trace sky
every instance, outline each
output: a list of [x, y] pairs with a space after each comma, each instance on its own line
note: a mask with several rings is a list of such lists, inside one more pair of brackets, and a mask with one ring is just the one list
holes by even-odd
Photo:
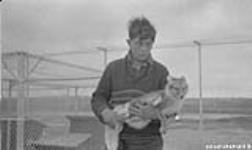
[[[99, 69], [103, 69], [103, 57], [102, 53], [98, 53], [75, 55], [63, 55], [56, 57], [45, 55], [49, 53], [55, 53], [79, 51], [96, 51], [95, 47], [99, 46], [118, 51], [113, 51], [108, 53], [108, 62], [124, 56], [127, 51], [127, 46], [125, 41], [127, 38], [127, 24], [129, 20], [136, 16], [145, 16], [153, 23], [157, 30], [157, 37], [153, 54], [154, 58], [161, 62], [168, 68], [172, 75], [178, 76], [185, 75], [188, 80], [190, 88], [189, 96], [198, 96], [198, 63], [197, 46], [193, 44], [193, 40], [201, 41], [203, 45], [202, 49], [203, 51], [202, 55], [203, 95], [208, 96], [226, 96], [230, 97], [241, 96], [252, 96], [252, 58], [251, 43], [239, 45], [204, 46], [204, 43], [231, 41], [252, 40], [252, 21], [250, 15], [252, 12], [252, 0], [144, 0], [139, 1], [131, 0], [55, 0], [6, 0], [1, 4], [2, 24], [2, 52], [20, 51], [21, 50], [35, 54], [44, 55], [51, 58], [84, 66], [91, 66]], [[181, 48], [171, 48], [166, 45], [185, 43], [191, 45], [191, 47]]]

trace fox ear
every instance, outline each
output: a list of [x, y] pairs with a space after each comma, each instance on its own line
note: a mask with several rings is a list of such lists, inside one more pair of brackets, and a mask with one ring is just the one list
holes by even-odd
[[167, 76], [167, 80], [168, 82], [172, 80], [173, 79], [172, 76], [168, 75], [170, 76]]

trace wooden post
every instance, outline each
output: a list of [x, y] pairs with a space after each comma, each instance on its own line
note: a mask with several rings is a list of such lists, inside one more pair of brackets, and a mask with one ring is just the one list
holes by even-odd
[[106, 68], [107, 64], [107, 49], [105, 47], [104, 52], [104, 68]]
[[17, 122], [16, 129], [16, 135], [12, 135], [15, 136], [16, 136], [16, 149], [19, 150], [24, 150], [24, 129], [25, 111], [25, 100], [27, 97], [27, 87], [25, 83], [23, 82], [26, 80], [27, 76], [28, 70], [26, 62], [27, 62], [26, 59], [27, 58], [25, 53], [21, 52], [19, 52], [17, 56], [17, 66], [18, 64], [17, 72], [18, 76], [17, 95], [17, 117], [16, 124]]
[[104, 52], [104, 70], [106, 68], [107, 62], [107, 55], [108, 49], [103, 47], [97, 47], [97, 49]]
[[78, 91], [78, 87], [75, 87], [75, 109], [74, 107], [75, 111], [74, 109], [75, 113], [78, 113], [79, 109], [79, 104]]
[[202, 131], [203, 129], [203, 109], [202, 94], [202, 53], [201, 46], [202, 46], [200, 42], [198, 41], [193, 41], [198, 47], [198, 65], [199, 81], [199, 113], [200, 117], [199, 124], [199, 130]]
[[78, 97], [78, 87], [75, 87], [75, 97]]
[[14, 83], [13, 85], [13, 80], [9, 80], [9, 84], [8, 93], [8, 97], [11, 98], [12, 96], [12, 90]]

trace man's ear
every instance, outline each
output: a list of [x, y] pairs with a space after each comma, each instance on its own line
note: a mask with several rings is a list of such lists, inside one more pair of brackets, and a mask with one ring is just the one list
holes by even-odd
[[130, 39], [127, 39], [126, 41], [128, 45], [129, 47], [130, 45]]

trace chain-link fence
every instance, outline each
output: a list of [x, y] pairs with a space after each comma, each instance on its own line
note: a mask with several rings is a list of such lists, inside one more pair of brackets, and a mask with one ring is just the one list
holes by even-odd
[[[62, 58], [55, 61], [41, 57], [28, 57], [32, 55], [25, 53], [12, 53], [13, 57], [10, 54], [3, 56], [3, 70], [5, 69], [2, 79], [1, 120], [1, 150], [15, 150], [21, 146], [26, 150], [43, 149], [43, 144], [45, 149], [49, 149], [57, 144], [65, 147], [72, 145], [88, 147], [90, 150], [103, 148], [102, 144], [103, 136], [102, 138], [103, 127], [93, 115], [89, 104], [91, 94], [95, 87], [103, 69], [93, 70], [89, 68], [95, 68], [94, 63], [87, 68], [80, 68], [80, 66], [68, 66], [72, 62], [62, 63]], [[247, 143], [252, 143], [251, 117], [252, 113], [251, 109], [252, 103], [251, 97], [252, 81], [251, 75], [252, 54], [250, 49], [251, 43], [232, 43], [228, 44], [218, 45], [201, 43], [201, 62], [199, 61], [198, 46], [194, 44], [182, 46], [161, 48], [153, 50], [153, 57], [167, 67], [171, 75], [176, 76], [184, 75], [189, 83], [190, 89], [184, 105], [182, 109], [181, 118], [170, 126], [170, 134], [165, 137], [165, 145], [176, 147], [182, 150], [181, 143], [176, 142], [180, 140], [186, 141], [192, 148], [199, 149], [203, 143], [213, 143], [212, 139], [221, 141], [222, 143], [235, 141]], [[124, 57], [127, 51], [109, 51], [109, 47], [105, 55], [96, 55], [91, 57], [104, 63], [99, 64], [97, 68], [104, 68], [105, 64], [120, 57]], [[199, 129], [200, 120], [204, 135], [195, 134]], [[77, 71], [72, 71], [64, 68], [63, 66], [71, 68], [78, 67]], [[191, 136], [195, 136], [195, 141], [187, 136], [181, 136], [185, 133]], [[74, 142], [70, 139], [85, 139], [85, 141]], [[100, 143], [100, 146], [94, 147], [96, 142]], [[31, 58], [27, 59], [17, 59], [17, 57]], [[89, 55], [83, 54], [83, 57], [90, 57]], [[202, 82], [199, 81], [200, 75], [200, 70]], [[199, 68], [199, 63], [201, 63], [201, 71]], [[59, 69], [56, 73], [54, 67]], [[75, 135], [78, 133], [83, 133], [83, 135]], [[172, 135], [176, 140], [170, 139]], [[88, 138], [90, 133], [93, 138]], [[14, 57], [16, 61], [10, 61]], [[85, 143], [90, 139], [89, 144]], [[199, 141], [200, 137], [204, 141]], [[28, 76], [30, 72], [34, 72]], [[18, 67], [25, 67], [22, 69]]]

